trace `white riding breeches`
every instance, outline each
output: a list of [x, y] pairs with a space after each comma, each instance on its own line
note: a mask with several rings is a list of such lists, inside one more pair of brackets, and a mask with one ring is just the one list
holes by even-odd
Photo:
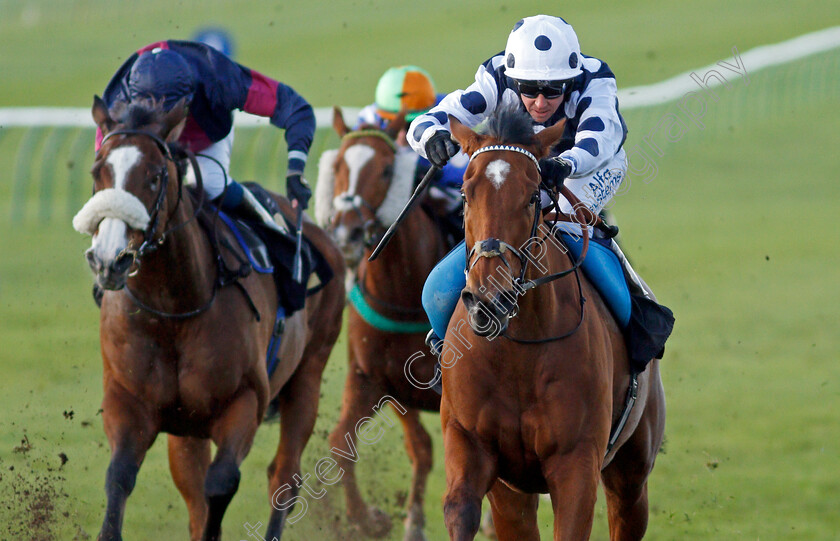
[[[234, 136], [233, 128], [226, 137], [196, 154], [196, 159], [201, 173], [204, 190], [210, 200], [214, 199], [222, 193], [226, 185], [233, 181], [230, 172], [230, 160]], [[187, 175], [187, 184], [195, 184], [195, 179], [191, 166]]]

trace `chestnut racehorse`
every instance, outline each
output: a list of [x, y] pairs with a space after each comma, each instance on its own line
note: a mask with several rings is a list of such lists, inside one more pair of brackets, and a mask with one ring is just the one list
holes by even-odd
[[[648, 520], [647, 479], [664, 436], [665, 404], [657, 359], [633, 378], [622, 333], [594, 287], [581, 275], [568, 254], [542, 233], [547, 231], [540, 206], [540, 175], [538, 162], [561, 137], [564, 121], [534, 135], [531, 118], [519, 110], [503, 108], [489, 119], [485, 134], [478, 134], [451, 118], [452, 133], [471, 160], [464, 179], [466, 245], [469, 253], [467, 283], [447, 331], [443, 353], [443, 396], [441, 407], [447, 486], [444, 501], [445, 522], [452, 540], [472, 540], [479, 526], [481, 498], [488, 495], [499, 540], [539, 540], [536, 512], [539, 493], [549, 493], [554, 509], [554, 540], [587, 539], [591, 531], [599, 476], [605, 488], [611, 540], [642, 539]], [[612, 427], [619, 426], [634, 381], [638, 382], [635, 405], [609, 451]]]
[[[237, 288], [219, 282], [220, 268], [210, 238], [195, 219], [199, 210], [182, 184], [184, 168], [170, 143], [178, 138], [187, 115], [183, 102], [166, 114], [151, 107], [133, 106], [116, 120], [112, 118], [102, 100], [94, 98], [93, 117], [105, 137], [92, 169], [95, 194], [73, 221], [76, 228], [93, 235], [92, 247], [86, 253], [98, 285], [106, 290], [101, 303], [100, 334], [104, 371], [103, 423], [112, 452], [106, 478], [107, 508], [99, 540], [121, 539], [124, 510], [146, 452], [161, 432], [168, 433], [168, 452], [171, 474], [188, 507], [190, 539], [219, 540], [223, 515], [239, 485], [241, 463], [249, 451], [269, 400], [279, 394], [281, 418], [280, 443], [268, 470], [269, 494], [281, 494], [286, 484], [297, 490], [293, 477], [300, 473], [300, 457], [315, 424], [322, 371], [339, 333], [344, 302], [344, 264], [339, 251], [325, 233], [310, 222], [303, 227], [306, 238], [324, 255], [336, 277], [307, 299], [305, 307], [286, 319], [278, 366], [269, 379], [265, 360], [278, 308], [276, 287], [270, 275], [253, 272], [238, 279]], [[235, 263], [229, 248], [236, 244], [232, 234], [220, 224], [215, 231], [224, 261]], [[272, 509], [266, 538], [280, 537], [288, 512]], [[288, 217], [293, 213], [287, 201], [277, 196], [277, 202]], [[211, 461], [211, 441], [218, 447]]]
[[[316, 214], [321, 224], [327, 228], [343, 251], [348, 266], [355, 271], [355, 285], [348, 285], [351, 297], [348, 319], [348, 368], [340, 420], [329, 438], [333, 447], [345, 449], [347, 434], [356, 442], [355, 428], [359, 420], [368, 415], [384, 396], [394, 397], [406, 410], [396, 412], [405, 432], [405, 445], [412, 464], [413, 478], [407, 504], [405, 540], [424, 540], [423, 502], [427, 476], [432, 466], [431, 438], [420, 422], [419, 410], [438, 411], [441, 397], [425, 383], [434, 380], [434, 360], [425, 354], [424, 334], [430, 328], [421, 304], [421, 290], [426, 277], [446, 250], [443, 235], [426, 212], [419, 209], [410, 212], [384, 252], [373, 262], [366, 261], [385, 229], [394, 221], [412, 193], [417, 156], [409, 149], [399, 147], [395, 141], [404, 124], [404, 116], [400, 116], [382, 130], [368, 125], [352, 132], [345, 124], [340, 109], [334, 109], [334, 128], [342, 139], [339, 150], [325, 152], [320, 161], [319, 183], [316, 189]], [[342, 468], [348, 518], [368, 535], [384, 536], [390, 527], [390, 519], [378, 509], [366, 505], [358, 488], [352, 460], [339, 459]], [[370, 321], [371, 313], [361, 314], [354, 299], [360, 299], [385, 322]], [[413, 358], [409, 368], [413, 383], [406, 376], [406, 362]]]

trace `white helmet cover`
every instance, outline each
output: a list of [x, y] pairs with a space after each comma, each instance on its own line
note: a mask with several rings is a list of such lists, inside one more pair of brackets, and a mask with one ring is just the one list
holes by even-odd
[[572, 27], [561, 18], [545, 15], [538, 15], [525, 18], [516, 23], [508, 38], [505, 53], [506, 75], [516, 80], [541, 81], [554, 81], [571, 79], [582, 73], [582, 60], [578, 39]]

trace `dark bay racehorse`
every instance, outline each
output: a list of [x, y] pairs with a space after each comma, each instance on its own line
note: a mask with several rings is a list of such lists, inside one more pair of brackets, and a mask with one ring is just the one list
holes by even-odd
[[[622, 415], [632, 376], [622, 333], [595, 289], [574, 269], [571, 258], [546, 237], [539, 195], [540, 176], [537, 162], [562, 135], [563, 122], [534, 135], [529, 118], [516, 110], [505, 110], [490, 119], [486, 134], [480, 136], [451, 118], [453, 135], [472, 159], [464, 180], [466, 245], [469, 252], [467, 284], [447, 331], [443, 353], [443, 396], [441, 411], [447, 480], [444, 508], [446, 526], [452, 540], [472, 540], [479, 526], [481, 498], [487, 493], [500, 540], [539, 540], [536, 515], [538, 493], [550, 493], [554, 514], [554, 540], [585, 540], [590, 535], [599, 476], [606, 490], [611, 540], [642, 539], [648, 520], [647, 481], [663, 438], [665, 415], [664, 393], [656, 359], [638, 377], [637, 401], [613, 448], [607, 452], [611, 429]], [[532, 281], [551, 274], [565, 273], [536, 287]]]
[[[106, 290], [101, 303], [100, 337], [104, 369], [103, 423], [112, 452], [106, 478], [107, 509], [99, 540], [120, 539], [125, 505], [145, 455], [159, 433], [167, 433], [171, 476], [188, 505], [190, 539], [219, 540], [223, 515], [239, 484], [239, 465], [249, 451], [268, 402], [279, 393], [282, 424], [278, 451], [268, 470], [270, 494], [277, 494], [286, 484], [297, 490], [293, 476], [299, 474], [301, 453], [312, 432], [316, 417], [322, 371], [339, 333], [344, 302], [344, 264], [338, 250], [324, 232], [311, 223], [305, 223], [304, 234], [325, 257], [337, 277], [307, 300], [305, 308], [286, 319], [284, 337], [278, 356], [282, 360], [269, 380], [266, 368], [266, 354], [277, 311], [277, 292], [271, 275], [252, 273], [237, 280], [240, 287], [218, 285], [219, 270], [210, 239], [195, 218], [197, 208], [182, 185], [183, 169], [168, 142], [177, 140], [186, 118], [183, 103], [166, 113], [134, 106], [119, 121], [112, 118], [101, 99], [95, 97], [92, 116], [106, 137], [93, 165], [95, 194], [74, 220], [74, 227], [93, 235], [92, 248], [86, 253], [98, 285]], [[236, 263], [228, 247], [237, 244], [224, 226], [215, 227], [224, 261]], [[287, 513], [273, 508], [266, 537], [280, 537]], [[283, 198], [276, 197], [284, 213], [291, 216], [291, 207]], [[211, 441], [218, 447], [211, 461]]]
[[[320, 222], [329, 230], [341, 248], [349, 267], [355, 271], [348, 317], [348, 368], [340, 420], [330, 437], [331, 446], [341, 449], [348, 448], [347, 436], [356, 441], [355, 427], [386, 396], [393, 397], [404, 409], [394, 408], [403, 427], [406, 447], [413, 469], [413, 479], [407, 503], [405, 540], [423, 540], [423, 502], [427, 476], [432, 466], [431, 438], [420, 422], [420, 410], [435, 411], [439, 410], [440, 396], [429, 388], [434, 375], [434, 360], [425, 352], [424, 335], [429, 328], [421, 303], [421, 290], [426, 277], [445, 251], [443, 235], [426, 212], [418, 209], [410, 213], [381, 256], [373, 262], [366, 261], [382, 234], [395, 219], [412, 193], [417, 156], [409, 149], [399, 147], [394, 141], [405, 124], [403, 115], [392, 121], [383, 131], [367, 125], [350, 132], [338, 108], [334, 112], [334, 128], [342, 140], [338, 151], [328, 151], [321, 157], [319, 181], [316, 191], [316, 213]], [[342, 480], [345, 490], [348, 518], [368, 535], [382, 536], [390, 529], [390, 518], [374, 507], [366, 505], [358, 488], [352, 461], [344, 459], [339, 462], [346, 473]], [[406, 376], [406, 361], [414, 359], [409, 368], [413, 383]]]

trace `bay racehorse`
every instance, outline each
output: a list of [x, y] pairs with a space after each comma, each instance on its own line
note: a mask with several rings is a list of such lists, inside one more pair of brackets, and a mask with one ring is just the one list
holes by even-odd
[[[112, 455], [106, 476], [107, 508], [99, 540], [121, 539], [124, 510], [145, 455], [159, 433], [167, 433], [170, 474], [188, 506], [190, 539], [219, 540], [223, 514], [239, 486], [240, 464], [249, 451], [269, 400], [279, 395], [281, 419], [280, 444], [268, 469], [269, 494], [281, 494], [287, 485], [297, 491], [293, 477], [300, 473], [300, 456], [312, 432], [316, 418], [322, 371], [339, 333], [344, 302], [344, 265], [340, 253], [325, 233], [310, 222], [303, 227], [306, 238], [322, 253], [337, 277], [307, 299], [305, 307], [286, 319], [284, 336], [278, 355], [281, 361], [269, 379], [266, 367], [266, 354], [278, 310], [276, 286], [270, 274], [248, 274], [220, 279], [221, 268], [233, 263], [233, 233], [220, 225], [208, 236], [196, 220], [200, 202], [192, 201], [183, 182], [185, 168], [171, 142], [177, 140], [187, 115], [182, 102], [166, 114], [151, 107], [131, 106], [120, 118], [114, 119], [97, 96], [91, 113], [105, 138], [93, 165], [94, 195], [74, 220], [75, 228], [93, 235], [92, 246], [86, 254], [98, 285], [106, 291], [101, 300], [100, 334], [104, 385], [102, 416]], [[273, 508], [266, 537], [280, 537], [288, 510]], [[275, 198], [288, 217], [292, 208], [285, 199]], [[218, 448], [211, 460], [211, 441]]]
[[[485, 134], [477, 134], [451, 118], [452, 133], [471, 159], [464, 181], [467, 283], [447, 331], [443, 353], [441, 420], [444, 440], [447, 486], [444, 501], [445, 522], [452, 540], [473, 539], [479, 526], [481, 498], [488, 494], [497, 533], [500, 540], [539, 540], [536, 512], [539, 493], [549, 493], [554, 509], [554, 540], [585, 540], [590, 535], [599, 479], [604, 483], [611, 540], [642, 539], [648, 520], [647, 481], [663, 438], [666, 405], [656, 359], [640, 374], [631, 371], [623, 335], [604, 302], [551, 234], [540, 207], [540, 175], [538, 161], [562, 135], [564, 121], [534, 135], [530, 118], [518, 109], [502, 109], [489, 119]], [[578, 213], [578, 224], [594, 219]], [[636, 408], [625, 408], [633, 396]]]
[[[319, 181], [316, 187], [316, 218], [330, 232], [342, 250], [353, 279], [348, 285], [350, 300], [348, 319], [348, 367], [340, 419], [329, 439], [333, 447], [343, 449], [356, 442], [356, 426], [386, 396], [393, 397], [402, 408], [394, 407], [405, 433], [405, 446], [412, 464], [413, 476], [407, 503], [405, 540], [425, 540], [423, 503], [427, 477], [432, 465], [432, 439], [420, 423], [420, 410], [435, 411], [439, 410], [440, 396], [430, 388], [434, 375], [434, 360], [425, 352], [424, 335], [430, 329], [420, 301], [424, 279], [446, 251], [444, 236], [427, 213], [419, 208], [410, 212], [382, 255], [373, 262], [366, 261], [385, 230], [392, 224], [412, 193], [417, 155], [396, 143], [400, 131], [405, 125], [403, 114], [382, 129], [367, 125], [351, 132], [344, 121], [340, 109], [335, 108], [333, 125], [341, 140], [340, 148], [323, 153], [319, 166]], [[388, 532], [391, 520], [378, 509], [365, 503], [357, 484], [353, 461], [343, 458], [339, 462], [346, 473], [343, 478], [348, 518], [368, 535], [381, 536]]]

